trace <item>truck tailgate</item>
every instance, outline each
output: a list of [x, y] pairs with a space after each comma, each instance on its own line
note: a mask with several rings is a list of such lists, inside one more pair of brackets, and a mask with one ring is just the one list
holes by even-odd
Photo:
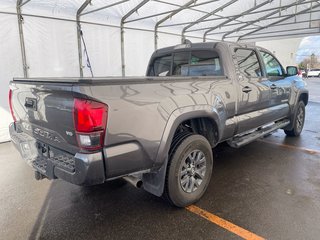
[[15, 117], [18, 121], [16, 123], [16, 128], [34, 138], [48, 144], [72, 153], [77, 151], [78, 147], [73, 120], [73, 106], [74, 102], [73, 85], [72, 83], [56, 83], [27, 81], [24, 82], [14, 81], [10, 83], [12, 109]]

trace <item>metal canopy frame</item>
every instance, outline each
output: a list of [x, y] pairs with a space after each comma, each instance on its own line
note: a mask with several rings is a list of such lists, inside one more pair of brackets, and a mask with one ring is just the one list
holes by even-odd
[[[286, 23], [282, 23], [278, 24], [275, 26], [273, 27], [284, 26], [296, 24], [305, 23], [310, 23], [310, 20], [302, 20], [304, 21], [299, 21]], [[208, 36], [216, 34], [223, 34], [231, 32], [229, 31], [220, 31], [216, 33], [209, 33]], [[258, 28], [259, 27], [251, 27], [249, 28], [244, 29], [246, 30], [254, 30]], [[320, 18], [316, 18], [318, 19], [312, 19], [311, 22], [316, 21], [320, 21]], [[236, 38], [241, 36], [242, 35], [239, 35], [230, 37], [231, 38]], [[320, 11], [313, 11], [314, 13], [316, 12], [320, 12]]]
[[320, 6], [320, 4], [319, 2], [316, 6], [312, 6], [312, 2], [310, 7], [306, 9], [295, 13], [296, 14], [290, 15], [282, 19], [275, 22], [261, 27], [255, 30], [249, 32], [239, 37], [238, 42], [246, 36], [250, 35], [254, 33], [275, 25], [282, 22], [294, 17], [299, 14], [302, 14], [308, 12], [308, 11], [318, 7]]
[[[272, 12], [257, 19], [252, 21], [250, 21], [246, 24], [235, 29], [230, 31], [222, 36], [222, 40], [224, 40], [226, 37], [227, 36], [231, 35], [232, 33], [240, 31], [240, 30], [249, 26], [253, 24], [251, 23], [261, 22], [259, 21], [264, 20], [276, 14], [279, 10], [274, 10], [276, 11], [272, 11]], [[286, 6], [281, 9], [284, 10], [293, 6], [295, 6], [295, 3], [293, 3]], [[304, 0], [299, 0], [298, 3], [304, 2]]]
[[185, 34], [186, 30], [187, 30], [193, 26], [201, 22], [211, 16], [217, 13], [227, 7], [238, 1], [239, 0], [232, 0], [228, 2], [214, 10], [209, 13], [208, 13], [197, 20], [189, 24], [183, 28], [181, 34], [181, 38], [182, 42], [183, 42], [185, 38]]
[[21, 54], [22, 58], [23, 72], [25, 78], [29, 77], [28, 76], [28, 70], [29, 68], [27, 64], [26, 53], [24, 39], [23, 28], [23, 24], [24, 20], [22, 14], [22, 6], [23, 6], [29, 2], [31, 0], [22, 1], [24, 0], [17, 0], [16, 5], [17, 16], [18, 22], [18, 27], [20, 44]]
[[113, 3], [114, 4], [106, 5], [106, 6], [91, 10], [91, 11], [84, 12], [78, 15], [81, 16], [82, 16], [92, 13], [106, 9], [117, 5], [121, 4], [125, 2], [127, 2], [130, 0], [121, 0], [121, 1]]
[[[266, 0], [257, 4], [257, 0], [250, 0], [254, 3], [252, 7], [238, 14], [226, 15], [218, 13], [240, 0], [230, 0], [226, 1], [218, 0], [208, 0], [199, 3], [199, 0], [185, 0], [185, 3], [180, 5], [166, 0], [152, 0], [154, 2], [170, 6], [175, 8], [169, 10], [155, 13], [130, 19], [131, 16], [151, 0], [141, 0], [138, 4], [123, 15], [120, 21], [120, 26], [110, 25], [102, 23], [86, 22], [81, 20], [82, 16], [95, 13], [99, 11], [130, 2], [130, 0], [119, 0], [112, 3], [100, 6], [95, 9], [86, 11], [87, 7], [95, 0], [83, 0], [83, 2], [77, 11], [75, 20], [44, 16], [40, 16], [22, 13], [22, 8], [32, 0], [16, 0], [16, 13], [17, 17], [21, 52], [24, 77], [28, 77], [28, 69], [27, 60], [23, 29], [23, 25], [24, 21], [23, 16], [30, 16], [76, 22], [77, 30], [77, 35], [79, 66], [79, 71], [80, 77], [83, 77], [83, 72], [81, 34], [82, 34], [81, 23], [120, 28], [121, 50], [121, 68], [122, 76], [125, 76], [125, 50], [124, 46], [125, 40], [124, 34], [126, 29], [154, 32], [154, 48], [158, 49], [158, 33], [164, 33], [181, 37], [182, 43], [185, 39], [187, 33], [198, 33], [203, 30], [202, 40], [204, 41], [214, 34], [222, 34], [222, 41], [228, 38], [237, 38], [237, 41], [245, 41], [263, 38], [278, 38], [289, 37], [320, 33], [319, 27], [312, 27], [312, 21], [320, 21], [320, 16], [316, 15], [316, 19], [312, 19], [312, 13], [319, 13], [320, 1], [314, 0], [294, 0], [294, 2], [283, 5], [281, 0], [279, 0], [279, 6], [273, 6], [263, 9], [258, 9], [276, 0]], [[169, 19], [174, 19], [177, 15], [186, 10], [190, 10], [203, 15], [194, 21], [186, 21], [182, 22], [165, 24]], [[158, 20], [157, 19], [153, 30], [151, 29], [125, 27], [125, 24], [136, 22], [157, 17], [163, 17]], [[301, 23], [309, 24], [309, 27], [303, 28], [299, 26], [299, 28], [284, 30], [262, 31], [268, 28], [273, 29], [278, 26], [283, 26]], [[212, 3], [214, 2], [221, 2], [220, 6], [210, 11], [206, 11], [196, 7]], [[174, 27], [178, 27], [182, 27], [180, 34], [167, 31], [160, 31], [159, 29]], [[259, 14], [261, 15], [253, 20], [247, 21], [239, 20], [243, 16], [254, 15]], [[211, 25], [206, 27], [193, 28], [198, 24], [207, 22]], [[283, 12], [295, 6], [294, 13], [288, 14], [283, 14]], [[297, 22], [297, 16], [306, 16], [307, 13], [309, 16]], [[305, 9], [298, 11], [300, 5], [308, 6]], [[188, 37], [201, 38], [199, 35], [188, 36]], [[240, 31], [245, 32], [243, 34], [234, 35]], [[284, 22], [294, 18], [294, 22]], [[272, 20], [276, 20], [268, 24], [262, 24]], [[224, 20], [219, 23], [213, 23], [219, 20]], [[232, 30], [224, 30], [227, 27]]]
[[[203, 40], [205, 43], [207, 34], [215, 30], [216, 29], [218, 29], [226, 24], [235, 20], [241, 16], [233, 16], [235, 17], [231, 17], [227, 20], [216, 26], [210, 28], [206, 31], [205, 32], [203, 36]], [[240, 15], [245, 15], [263, 6], [272, 2], [274, 0], [268, 0], [270, 1], [266, 1], [254, 6], [251, 8], [241, 13], [243, 14]]]
[[197, 0], [191, 0], [184, 5], [177, 9], [175, 11], [163, 18], [155, 24], [154, 33], [154, 44], [155, 50], [157, 49], [158, 31], [159, 26], [166, 21], [183, 10], [189, 7], [191, 4], [196, 3]]
[[122, 17], [120, 25], [121, 39], [121, 58], [122, 72], [122, 76], [125, 76], [125, 60], [124, 43], [124, 26], [126, 19], [130, 17], [133, 13], [137, 11], [147, 3], [151, 0], [143, 0], [143, 1], [139, 3], [136, 7], [130, 10], [127, 14]]
[[83, 77], [83, 67], [84, 69], [82, 62], [82, 52], [81, 35], [82, 34], [80, 18], [82, 13], [85, 9], [91, 2], [91, 0], [85, 0], [85, 1], [77, 11], [76, 17], [77, 29], [77, 37], [78, 49], [78, 53], [79, 67], [80, 77]]

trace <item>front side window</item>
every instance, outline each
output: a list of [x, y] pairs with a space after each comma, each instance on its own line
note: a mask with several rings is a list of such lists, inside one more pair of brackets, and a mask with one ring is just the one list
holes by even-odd
[[277, 61], [275, 57], [270, 54], [266, 52], [261, 51], [262, 56], [264, 64], [265, 64], [267, 74], [269, 75], [267, 76], [282, 76], [284, 75], [283, 70], [281, 64]]
[[236, 52], [237, 60], [240, 71], [240, 72], [249, 77], [258, 77], [262, 76], [262, 73], [260, 64], [257, 56], [255, 52], [255, 51], [248, 49], [237, 49]]

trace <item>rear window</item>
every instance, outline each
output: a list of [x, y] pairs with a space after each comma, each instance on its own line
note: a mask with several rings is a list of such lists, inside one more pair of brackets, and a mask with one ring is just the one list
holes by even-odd
[[202, 50], [194, 50], [196, 51], [181, 52], [173, 53], [173, 55], [169, 55], [156, 58], [151, 65], [149, 69], [148, 75], [151, 76], [214, 76], [223, 76], [223, 71], [220, 59], [218, 53], [214, 51]]
[[223, 75], [219, 56], [216, 52], [212, 51], [193, 51], [191, 55], [191, 59], [187, 75], [192, 76], [218, 76]]
[[177, 52], [179, 53], [174, 53], [173, 56], [172, 74], [173, 75], [177, 76], [181, 76], [182, 74], [181, 69], [189, 64], [190, 52]]
[[171, 66], [172, 56], [170, 55], [166, 55], [168, 56], [164, 56], [156, 58], [153, 62], [150, 69], [149, 70], [149, 76], [167, 76], [171, 75]]

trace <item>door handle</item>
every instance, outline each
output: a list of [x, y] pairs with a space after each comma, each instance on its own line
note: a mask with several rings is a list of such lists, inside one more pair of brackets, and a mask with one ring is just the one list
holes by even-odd
[[34, 98], [32, 98], [26, 97], [24, 106], [27, 108], [37, 111], [37, 100]]
[[245, 86], [242, 90], [243, 92], [248, 93], [252, 91], [252, 90], [249, 86]]
[[273, 90], [277, 88], [278, 87], [274, 84], [273, 84], [269, 87]]

